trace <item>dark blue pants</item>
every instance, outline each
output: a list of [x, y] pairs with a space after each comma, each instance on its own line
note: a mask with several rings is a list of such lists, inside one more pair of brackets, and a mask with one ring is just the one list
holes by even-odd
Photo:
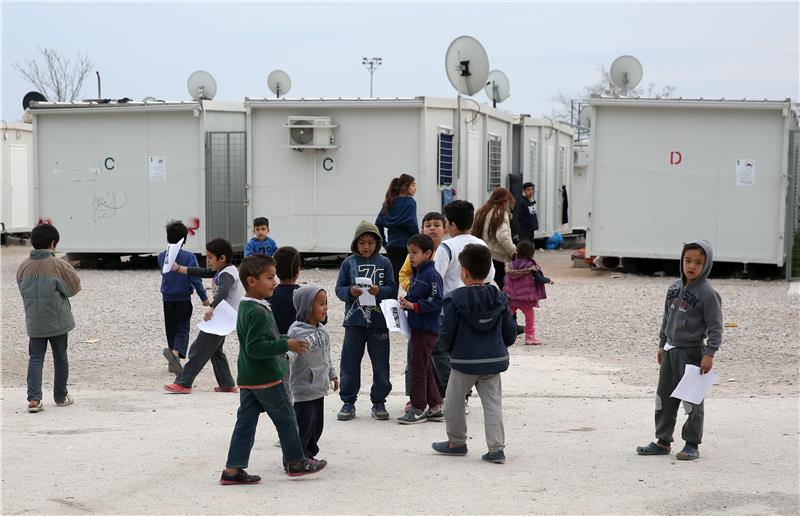
[[182, 368], [182, 372], [175, 378], [175, 383], [188, 388], [192, 387], [195, 379], [207, 362], [211, 361], [214, 373], [219, 386], [225, 388], [231, 388], [237, 385], [232, 376], [227, 358], [222, 348], [226, 337], [200, 331], [188, 354], [189, 359]]
[[355, 403], [361, 384], [361, 364], [365, 350], [365, 345], [371, 361], [373, 373], [373, 381], [370, 393], [372, 403], [385, 403], [386, 399], [392, 388], [390, 381], [389, 364], [389, 355], [390, 351], [388, 330], [384, 328], [371, 328], [350, 326], [345, 328], [345, 332], [340, 365], [340, 399], [346, 403]]
[[168, 346], [170, 350], [176, 350], [179, 354], [179, 358], [186, 358], [190, 334], [190, 325], [193, 308], [191, 301], [163, 301], [166, 337]]
[[301, 443], [306, 457], [315, 457], [319, 452], [318, 442], [322, 434], [324, 426], [324, 396], [313, 400], [300, 402], [294, 402], [294, 408], [296, 416]]
[[272, 421], [277, 431], [281, 445], [284, 464], [302, 461], [305, 457], [299, 436], [295, 413], [289, 401], [284, 384], [279, 384], [270, 388], [258, 389], [240, 388], [240, 406], [237, 412], [237, 418], [231, 439], [226, 467], [243, 469], [248, 467], [250, 454], [254, 443], [257, 425], [260, 413], [265, 411]]
[[42, 400], [42, 374], [48, 339], [52, 348], [54, 367], [54, 384], [53, 393], [55, 402], [63, 402], [67, 396], [67, 383], [69, 371], [67, 352], [68, 334], [42, 338], [29, 338], [29, 360], [27, 376], [27, 401]]

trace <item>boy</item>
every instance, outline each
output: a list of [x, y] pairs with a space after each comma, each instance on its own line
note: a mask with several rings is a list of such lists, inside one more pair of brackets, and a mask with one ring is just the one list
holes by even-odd
[[[182, 371], [180, 360], [186, 357], [188, 348], [191, 318], [193, 311], [191, 297], [193, 288], [197, 293], [205, 307], [210, 305], [209, 301], [201, 279], [196, 277], [189, 278], [172, 271], [162, 274], [161, 291], [162, 295], [166, 335], [168, 347], [163, 349], [163, 353], [168, 363], [168, 371], [177, 375]], [[176, 244], [182, 239], [186, 239], [188, 235], [188, 228], [180, 221], [172, 220], [166, 224], [166, 236], [169, 244]], [[175, 259], [176, 264], [188, 267], [198, 267], [198, 262], [193, 253], [181, 249]], [[162, 251], [158, 256], [159, 269], [162, 269], [166, 256], [166, 251]]]
[[484, 422], [488, 451], [481, 459], [491, 462], [505, 463], [504, 444], [504, 430], [502, 416], [502, 392], [500, 374], [509, 368], [509, 357], [507, 347], [513, 344], [516, 338], [516, 326], [510, 313], [506, 297], [493, 285], [485, 285], [492, 263], [491, 252], [487, 247], [479, 244], [467, 244], [458, 256], [461, 266], [460, 273], [464, 286], [457, 289], [444, 301], [444, 315], [438, 341], [449, 354], [452, 369], [448, 383], [444, 411], [448, 441], [432, 443], [433, 449], [440, 453], [452, 455], [465, 455], [467, 451], [467, 432], [465, 408], [465, 395], [474, 385], [480, 397], [484, 411]]
[[54, 370], [54, 400], [57, 406], [70, 406], [74, 401], [68, 394], [67, 385], [69, 370], [67, 352], [68, 334], [75, 326], [68, 298], [80, 292], [80, 279], [75, 270], [68, 262], [55, 258], [55, 250], [60, 238], [59, 231], [49, 223], [36, 225], [31, 234], [32, 251], [29, 258], [22, 262], [17, 271], [16, 279], [24, 304], [27, 331], [29, 338], [29, 360], [27, 376], [27, 388], [28, 412], [35, 413], [43, 410], [42, 397], [42, 369], [49, 340], [53, 354]]
[[294, 291], [301, 287], [297, 283], [299, 276], [301, 264], [301, 258], [299, 253], [294, 247], [284, 246], [277, 249], [272, 256], [276, 262], [276, 270], [279, 283], [268, 300], [274, 317], [278, 326], [279, 333], [286, 334], [296, 318], [296, 311], [293, 299]]
[[[660, 365], [659, 377], [656, 394], [655, 424], [657, 441], [635, 449], [639, 455], [666, 455], [670, 453], [677, 413], [681, 400], [670, 397], [683, 376], [686, 364], [699, 366], [701, 375], [709, 372], [713, 365], [713, 358], [721, 343], [723, 325], [722, 320], [721, 298], [707, 280], [713, 263], [713, 251], [710, 243], [704, 239], [683, 245], [680, 264], [681, 277], [668, 288], [657, 353], [657, 361]], [[704, 412], [704, 402], [697, 405], [684, 401], [683, 405], [688, 416], [682, 430], [685, 447], [675, 455], [678, 460], [693, 460], [699, 458], [699, 445], [702, 441]]]
[[277, 244], [272, 238], [268, 236], [270, 232], [269, 223], [268, 219], [264, 217], [258, 217], [253, 220], [253, 232], [255, 236], [249, 240], [245, 247], [244, 254], [244, 258], [253, 254], [261, 254], [269, 256], [273, 255], [277, 249]]
[[[172, 271], [197, 277], [212, 277], [214, 298], [204, 316], [204, 320], [212, 319], [214, 310], [223, 300], [236, 310], [244, 292], [236, 267], [231, 264], [232, 246], [226, 239], [216, 238], [206, 244], [208, 269], [191, 267], [175, 264]], [[208, 361], [211, 361], [218, 386], [214, 388], [216, 392], [235, 393], [237, 389], [225, 354], [222, 348], [226, 337], [201, 331], [189, 350], [188, 361], [173, 383], [163, 386], [166, 391], [176, 394], [190, 394], [194, 380]]]
[[538, 216], [536, 206], [536, 201], [534, 200], [535, 186], [532, 182], [525, 182], [523, 185], [523, 195], [517, 203], [514, 214], [514, 220], [516, 221], [518, 237], [520, 241], [527, 240], [533, 243], [534, 241], [535, 232], [539, 227]]
[[437, 343], [442, 305], [442, 279], [435, 269], [433, 261], [434, 243], [430, 236], [417, 234], [409, 238], [407, 246], [409, 259], [415, 269], [407, 295], [399, 300], [401, 308], [408, 310], [408, 320], [411, 331], [410, 345], [412, 352], [411, 367], [412, 371], [411, 394], [412, 408], [397, 420], [401, 424], [413, 424], [428, 421], [440, 421], [444, 419], [441, 408], [442, 401], [433, 373], [431, 361], [431, 354]]
[[[352, 420], [356, 414], [355, 404], [361, 381], [361, 364], [366, 346], [372, 364], [373, 382], [370, 393], [372, 403], [371, 416], [379, 420], [388, 420], [390, 416], [385, 407], [386, 396], [390, 393], [392, 388], [389, 377], [389, 336], [384, 317], [380, 309], [380, 301], [397, 297], [392, 266], [389, 259], [379, 254], [381, 239], [377, 226], [363, 220], [357, 227], [351, 245], [352, 255], [342, 262], [335, 289], [337, 297], [345, 303], [345, 313], [343, 325], [345, 330], [340, 366], [341, 382], [340, 395], [343, 405], [337, 415], [338, 421]], [[363, 291], [355, 285], [357, 276], [370, 278], [372, 285], [367, 291], [375, 297], [375, 306], [361, 306], [359, 298]]]
[[240, 266], [239, 278], [247, 292], [241, 303], [237, 315], [237, 331], [240, 343], [237, 382], [241, 389], [236, 423], [232, 434], [226, 466], [220, 477], [220, 485], [259, 483], [260, 477], [246, 472], [260, 414], [264, 410], [275, 425], [280, 440], [285, 471], [291, 478], [318, 472], [326, 466], [326, 461], [307, 459], [303, 451], [294, 412], [288, 399], [287, 390], [282, 384], [281, 379], [287, 370], [287, 363], [279, 356], [289, 351], [303, 354], [310, 348], [306, 341], [287, 338], [279, 334], [268, 302], [264, 299], [271, 295], [276, 285], [275, 261], [271, 256], [254, 255], [243, 260]]
[[309, 351], [302, 355], [290, 351], [290, 384], [301, 443], [306, 457], [315, 458], [319, 451], [318, 442], [322, 434], [324, 425], [324, 398], [330, 386], [338, 392], [339, 381], [330, 356], [330, 338], [323, 321], [327, 320], [327, 294], [325, 290], [315, 285], [305, 285], [294, 291], [293, 298], [297, 313], [297, 319], [291, 326], [288, 332], [288, 337], [309, 342]]

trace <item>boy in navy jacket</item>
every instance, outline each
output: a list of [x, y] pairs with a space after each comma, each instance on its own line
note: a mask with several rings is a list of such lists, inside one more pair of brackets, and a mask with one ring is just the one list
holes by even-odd
[[[193, 308], [191, 299], [192, 291], [196, 291], [205, 306], [210, 305], [201, 277], [189, 277], [173, 271], [162, 273], [161, 291], [162, 295], [166, 335], [168, 347], [163, 349], [163, 353], [168, 363], [168, 369], [171, 373], [178, 374], [183, 370], [179, 359], [186, 359], [190, 333], [190, 324]], [[167, 241], [171, 244], [175, 244], [188, 237], [188, 229], [180, 220], [174, 220], [167, 223], [166, 227]], [[198, 267], [198, 262], [194, 254], [181, 249], [176, 257], [175, 262], [179, 265], [190, 267]], [[162, 269], [166, 256], [166, 251], [162, 251], [158, 256], [159, 269]]]
[[409, 238], [407, 246], [409, 259], [413, 267], [413, 271], [407, 295], [399, 300], [401, 308], [408, 310], [409, 325], [411, 329], [411, 398], [412, 408], [397, 420], [401, 424], [413, 424], [428, 421], [442, 421], [444, 417], [441, 406], [442, 400], [433, 373], [431, 355], [438, 339], [440, 319], [443, 300], [442, 296], [443, 288], [442, 278], [436, 270], [432, 258], [434, 250], [434, 243], [430, 236], [418, 234]]
[[446, 392], [444, 411], [448, 441], [432, 443], [433, 449], [440, 453], [452, 455], [465, 455], [467, 451], [467, 432], [465, 408], [465, 395], [474, 385], [480, 397], [484, 411], [484, 423], [488, 452], [482, 456], [483, 460], [496, 463], [504, 463], [504, 430], [502, 416], [502, 393], [500, 373], [508, 369], [509, 359], [507, 347], [513, 344], [516, 338], [516, 325], [510, 313], [506, 296], [494, 286], [484, 284], [492, 264], [491, 251], [481, 244], [467, 244], [458, 256], [461, 267], [461, 278], [465, 286], [456, 289], [444, 302], [444, 313], [439, 337], [441, 347], [448, 352], [452, 369]]

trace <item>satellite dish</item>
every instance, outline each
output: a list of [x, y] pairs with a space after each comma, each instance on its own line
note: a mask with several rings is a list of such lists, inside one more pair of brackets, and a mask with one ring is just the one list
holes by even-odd
[[612, 83], [626, 92], [635, 88], [641, 81], [643, 74], [642, 65], [635, 57], [628, 55], [624, 55], [617, 58], [612, 64], [609, 74]]
[[313, 133], [313, 126], [311, 120], [294, 120], [292, 123], [293, 126], [309, 126], [308, 128], [302, 127], [292, 127], [290, 130], [290, 136], [292, 141], [300, 145], [308, 145], [312, 143], [314, 134]]
[[30, 106], [31, 102], [46, 102], [47, 100], [45, 96], [41, 93], [36, 91], [31, 91], [26, 94], [23, 98], [22, 105], [23, 103], [23, 108], [27, 110]]
[[217, 85], [215, 80], [210, 73], [203, 71], [195, 71], [188, 77], [187, 86], [190, 96], [195, 100], [212, 100], [216, 94], [217, 90]]
[[279, 98], [287, 94], [291, 88], [291, 80], [288, 74], [282, 70], [273, 70], [268, 76], [267, 80], [268, 88]]
[[507, 99], [510, 95], [510, 83], [506, 75], [501, 70], [493, 70], [489, 72], [485, 88], [485, 93], [493, 101], [493, 107]]
[[142, 102], [154, 102], [158, 101], [157, 97], [149, 96], [143, 99]]
[[591, 129], [591, 108], [588, 106], [584, 106], [579, 113], [579, 126], [585, 129]]
[[472, 96], [485, 87], [489, 72], [489, 62], [488, 57], [482, 45], [476, 39], [469, 36], [460, 36], [453, 41], [447, 49], [445, 61], [446, 71], [449, 81], [458, 92], [464, 95]]

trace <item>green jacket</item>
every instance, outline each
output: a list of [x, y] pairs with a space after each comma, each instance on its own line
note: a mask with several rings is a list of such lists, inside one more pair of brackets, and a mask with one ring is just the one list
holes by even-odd
[[80, 279], [73, 267], [66, 261], [56, 258], [53, 252], [48, 249], [33, 249], [28, 258], [19, 266], [16, 277], [17, 283], [24, 303], [27, 334], [32, 338], [43, 338], [66, 334], [75, 327], [69, 299], [80, 291]]
[[288, 351], [288, 338], [284, 335], [280, 335], [271, 309], [266, 301], [246, 297], [239, 303], [237, 318], [237, 332], [240, 345], [238, 364], [237, 385], [244, 386], [262, 385], [282, 379], [288, 370], [288, 362], [283, 355]]

